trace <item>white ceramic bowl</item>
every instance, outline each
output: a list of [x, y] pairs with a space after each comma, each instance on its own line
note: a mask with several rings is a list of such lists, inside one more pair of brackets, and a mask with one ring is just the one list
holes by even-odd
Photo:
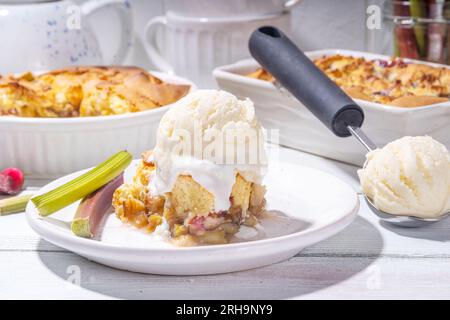
[[[162, 116], [171, 105], [135, 113], [108, 116], [65, 118], [40, 118], [0, 117], [0, 168], [4, 168], [14, 166], [22, 169], [27, 176], [34, 178], [55, 178], [88, 167], [95, 166], [120, 150], [128, 150], [136, 158], [144, 151], [154, 146], [157, 127]], [[169, 83], [191, 84], [191, 90], [195, 90], [194, 84], [184, 78], [151, 71], [151, 73]]]
[[[263, 125], [268, 129], [279, 129], [280, 144], [356, 165], [363, 165], [365, 158], [365, 150], [354, 138], [337, 138], [299, 102], [289, 94], [278, 89], [270, 82], [241, 76], [254, 70], [259, 66], [255, 60], [243, 60], [231, 65], [223, 66], [215, 69], [213, 73], [220, 88], [228, 91], [240, 97], [249, 97], [255, 104], [257, 114]], [[379, 146], [383, 146], [389, 142], [404, 136], [430, 135], [450, 149], [450, 102], [414, 108], [400, 108], [354, 99], [366, 113], [363, 128], [367, 135]], [[370, 59], [380, 59], [389, 60], [388, 56], [379, 55], [362, 52], [347, 50], [330, 49], [310, 52], [305, 53], [311, 59], [337, 54], [360, 56]], [[444, 66], [417, 61], [413, 62], [439, 66]]]

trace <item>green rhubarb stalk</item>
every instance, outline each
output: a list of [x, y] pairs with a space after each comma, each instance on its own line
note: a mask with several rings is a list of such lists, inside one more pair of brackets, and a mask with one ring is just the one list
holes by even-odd
[[396, 36], [394, 36], [393, 39], [394, 55], [396, 57], [400, 57], [400, 51], [398, 43], [398, 40]]
[[91, 170], [84, 174], [60, 186], [53, 190], [41, 195], [32, 198], [31, 200], [41, 216], [47, 216], [69, 205], [74, 202], [83, 198], [106, 184], [121, 174], [130, 163], [132, 159], [131, 154], [126, 151], [121, 151]]
[[417, 22], [417, 19], [421, 18], [426, 17], [426, 13], [424, 4], [422, 0], [410, 0], [410, 8], [411, 16], [415, 18], [414, 32], [416, 39], [419, 53], [420, 57], [425, 57], [426, 53], [426, 31], [425, 26]]
[[32, 195], [22, 195], [24, 196], [19, 196], [7, 198], [6, 199], [0, 200], [0, 216], [3, 216], [16, 213], [23, 212], [25, 211], [26, 206]]

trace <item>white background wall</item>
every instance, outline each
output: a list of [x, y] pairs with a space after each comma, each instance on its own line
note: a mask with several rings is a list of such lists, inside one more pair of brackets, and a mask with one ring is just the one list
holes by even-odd
[[[303, 49], [308, 50], [327, 48], [342, 48], [364, 50], [366, 35], [365, 21], [366, 17], [366, 0], [303, 0], [303, 3], [296, 7], [292, 13], [292, 25], [295, 42]], [[133, 8], [135, 35], [135, 44], [128, 58], [127, 63], [141, 66], [147, 68], [152, 68], [151, 63], [147, 58], [142, 45], [144, 28], [148, 20], [153, 17], [164, 13], [164, 0], [129, 0]], [[116, 22], [108, 12], [95, 15], [93, 24], [96, 28], [101, 45], [105, 52], [105, 56], [108, 57], [108, 53], [113, 51], [117, 42], [115, 38]]]

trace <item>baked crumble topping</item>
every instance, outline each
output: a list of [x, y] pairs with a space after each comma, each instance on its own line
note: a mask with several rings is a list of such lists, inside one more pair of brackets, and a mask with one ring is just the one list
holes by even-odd
[[[315, 65], [321, 69], [324, 73], [352, 97], [368, 101], [400, 107], [415, 107], [449, 101], [450, 91], [450, 69], [443, 67], [435, 67], [427, 65], [414, 63], [408, 63], [396, 57], [389, 61], [381, 60], [369, 60], [364, 58], [341, 55], [333, 55], [319, 58], [314, 60]], [[261, 68], [245, 76], [273, 82], [273, 77], [266, 71]]]

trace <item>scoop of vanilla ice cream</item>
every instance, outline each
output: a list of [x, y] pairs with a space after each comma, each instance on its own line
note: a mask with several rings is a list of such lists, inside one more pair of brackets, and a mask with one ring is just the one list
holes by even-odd
[[398, 215], [406, 215], [427, 218], [438, 217], [450, 211], [450, 158], [449, 153], [445, 146], [428, 136], [409, 137], [409, 136], [394, 141], [388, 144], [383, 148], [368, 153], [365, 168], [358, 171], [358, 173], [363, 191], [372, 201], [376, 208], [385, 212]]
[[240, 100], [228, 92], [216, 90], [198, 90], [179, 100], [163, 117], [158, 128], [156, 145], [152, 156], [157, 168], [151, 179], [150, 192], [154, 194], [162, 194], [170, 191], [179, 175], [191, 175], [193, 179], [215, 195], [217, 210], [226, 210], [229, 206], [229, 197], [237, 172], [248, 181], [260, 184], [267, 168], [267, 162], [263, 130], [255, 115], [253, 103], [249, 99]]

